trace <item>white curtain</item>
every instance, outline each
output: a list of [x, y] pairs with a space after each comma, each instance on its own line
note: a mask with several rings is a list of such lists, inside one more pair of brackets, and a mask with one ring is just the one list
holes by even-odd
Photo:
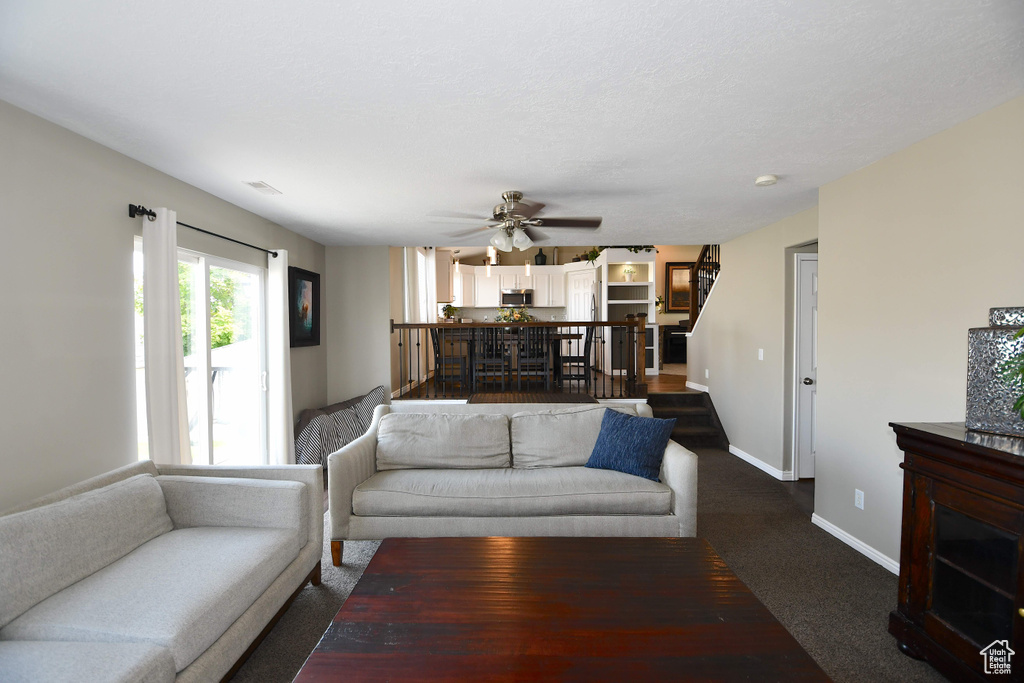
[[288, 310], [288, 254], [286, 250], [276, 249], [277, 257], [268, 256], [267, 329], [267, 368], [268, 372], [267, 393], [268, 420], [267, 429], [268, 460], [270, 464], [295, 464], [293, 412], [292, 402], [290, 340]]
[[158, 207], [156, 221], [143, 220], [145, 370], [150, 459], [159, 464], [191, 464], [191, 459], [186, 401], [178, 272], [176, 211]]

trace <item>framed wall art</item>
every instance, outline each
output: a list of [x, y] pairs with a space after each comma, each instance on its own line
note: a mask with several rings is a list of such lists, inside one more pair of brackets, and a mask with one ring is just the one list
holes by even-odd
[[321, 316], [320, 305], [320, 274], [295, 267], [288, 267], [289, 299], [288, 310], [291, 347], [316, 346], [320, 344], [320, 324]]
[[691, 270], [694, 262], [668, 262], [666, 265], [664, 285], [665, 289], [665, 312], [689, 312], [690, 304]]

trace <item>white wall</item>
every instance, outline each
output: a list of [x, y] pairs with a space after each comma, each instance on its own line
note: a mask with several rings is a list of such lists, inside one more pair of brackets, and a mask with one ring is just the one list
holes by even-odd
[[[0, 102], [0, 228], [5, 255], [0, 279], [0, 511], [63, 486], [136, 460], [132, 250], [140, 220], [127, 217], [127, 203], [174, 208], [181, 220], [250, 242], [289, 249], [293, 264], [322, 273], [324, 247], [239, 208], [6, 103]], [[323, 404], [326, 398], [326, 355], [324, 347], [293, 350], [293, 398], [295, 410]], [[226, 242], [205, 238], [224, 250]]]
[[329, 403], [342, 401], [367, 392], [378, 385], [391, 386], [391, 350], [390, 319], [391, 315], [390, 256], [388, 246], [366, 246], [362, 247], [327, 247], [326, 297], [331, 303], [327, 315], [327, 370]]
[[[817, 479], [814, 511], [818, 516], [893, 560], [898, 560], [902, 493], [901, 457], [889, 421], [963, 421], [965, 417], [967, 329], [986, 326], [989, 307], [1024, 305], [1024, 195], [1021, 166], [1024, 159], [1024, 98], [1018, 98], [821, 188], [819, 198], [819, 334]], [[854, 508], [854, 488], [865, 491], [865, 510]]]
[[[687, 360], [688, 380], [707, 387], [732, 445], [763, 463], [763, 468], [781, 477], [790, 464], [784, 462], [784, 400], [786, 357], [786, 249], [815, 240], [818, 228], [817, 209], [810, 209], [721, 245], [721, 270], [711, 297], [700, 318], [689, 341]], [[758, 360], [758, 349], [764, 349], [764, 361]]]

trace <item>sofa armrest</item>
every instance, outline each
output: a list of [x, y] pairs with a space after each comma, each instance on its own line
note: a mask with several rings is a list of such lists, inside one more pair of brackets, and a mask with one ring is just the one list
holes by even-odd
[[697, 484], [697, 455], [675, 442], [670, 440], [665, 450], [660, 477], [673, 491], [672, 513], [679, 517], [680, 537], [696, 536]]
[[319, 465], [281, 465], [242, 467], [195, 465], [157, 465], [158, 473], [162, 475], [238, 479], [249, 479], [292, 482], [303, 484], [304, 488], [302, 495], [307, 523], [307, 546], [313, 544], [317, 558], [321, 553], [320, 548], [323, 542], [323, 471]]
[[328, 486], [332, 541], [347, 539], [350, 519], [352, 514], [352, 499], [354, 490], [359, 484], [368, 479], [376, 473], [376, 450], [378, 426], [381, 418], [390, 411], [389, 406], [383, 404], [375, 409], [370, 427], [365, 434], [328, 456]]
[[293, 529], [299, 532], [304, 546], [308, 535], [309, 510], [304, 496], [305, 486], [299, 482], [233, 478], [219, 478], [173, 475], [161, 475], [156, 478], [163, 491], [168, 513], [176, 528], [184, 528], [214, 526], [279, 528]]

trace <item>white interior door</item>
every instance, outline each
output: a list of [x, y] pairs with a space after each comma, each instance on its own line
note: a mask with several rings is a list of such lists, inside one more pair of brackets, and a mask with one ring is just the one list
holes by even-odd
[[817, 376], [817, 332], [818, 254], [796, 254], [796, 288], [797, 292], [796, 311], [796, 362], [797, 398], [795, 431], [796, 439], [796, 460], [795, 467], [798, 478], [813, 478], [815, 463], [815, 432]]

